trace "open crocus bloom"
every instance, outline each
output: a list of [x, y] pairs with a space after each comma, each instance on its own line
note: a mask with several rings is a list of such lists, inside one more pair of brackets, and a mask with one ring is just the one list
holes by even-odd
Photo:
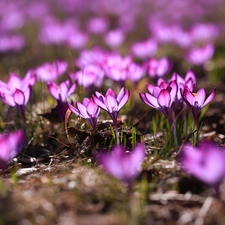
[[35, 83], [36, 81], [36, 77], [32, 71], [29, 71], [26, 75], [24, 79], [21, 79], [18, 75], [14, 73], [10, 74], [9, 78], [8, 83], [6, 83], [2, 81], [0, 81], [0, 98], [7, 104], [16, 108], [16, 109], [22, 116], [25, 120], [25, 107], [30, 97], [32, 87]]
[[149, 94], [148, 92], [139, 94], [142, 101], [149, 106], [157, 109], [164, 114], [170, 123], [171, 125], [172, 121], [171, 115], [173, 108], [173, 104], [175, 101], [177, 97], [177, 85], [176, 81], [172, 81], [168, 86], [166, 83], [162, 83], [161, 87], [155, 86], [148, 84], [147, 89], [148, 87]]
[[76, 84], [74, 84], [71, 86], [70, 87], [70, 82], [69, 80], [65, 80], [67, 81], [63, 82], [59, 85], [58, 85], [54, 82], [48, 82], [48, 88], [49, 92], [55, 99], [60, 101], [65, 102], [68, 97], [74, 92], [76, 88]]
[[186, 145], [184, 146], [181, 151], [179, 160], [182, 166], [185, 171], [190, 173], [197, 178], [201, 180], [209, 185], [213, 187], [218, 191], [219, 186], [224, 178], [225, 176], [225, 149], [219, 150], [217, 146], [207, 141], [202, 141], [195, 147], [196, 146]]
[[197, 123], [198, 117], [201, 110], [201, 109], [212, 101], [216, 93], [216, 89], [214, 87], [214, 89], [210, 95], [209, 95], [207, 99], [206, 98], [206, 93], [204, 89], [202, 88], [195, 94], [192, 93], [189, 89], [190, 88], [185, 87], [185, 88], [182, 95], [185, 102], [192, 111], [193, 116], [195, 121], [195, 123]]
[[21, 130], [19, 130], [11, 133], [0, 134], [0, 169], [2, 169], [4, 173], [4, 171], [6, 168], [7, 163], [16, 156], [19, 152], [25, 140], [25, 135], [23, 131]]
[[124, 86], [120, 91], [118, 95], [110, 88], [107, 91], [105, 96], [104, 96], [100, 93], [96, 91], [95, 93], [96, 94], [92, 96], [93, 100], [95, 103], [97, 105], [108, 113], [112, 119], [115, 125], [117, 120], [118, 114], [121, 108], [126, 104], [129, 99], [130, 95], [130, 92], [124, 89]]
[[94, 131], [96, 130], [97, 124], [97, 120], [100, 112], [100, 108], [96, 105], [92, 99], [84, 98], [83, 102], [82, 103], [78, 102], [76, 104], [76, 108], [72, 105], [68, 103], [68, 105], [70, 109], [74, 114], [83, 118], [87, 120], [91, 125]]
[[104, 152], [100, 152], [97, 157], [97, 159], [98, 163], [102, 165], [104, 170], [109, 174], [126, 183], [130, 185], [133, 179], [138, 175], [141, 163], [144, 161], [145, 155], [145, 149], [143, 145], [138, 144], [134, 149], [134, 150], [130, 152], [126, 150], [123, 146], [119, 145], [115, 145], [112, 149], [112, 151], [107, 153]]

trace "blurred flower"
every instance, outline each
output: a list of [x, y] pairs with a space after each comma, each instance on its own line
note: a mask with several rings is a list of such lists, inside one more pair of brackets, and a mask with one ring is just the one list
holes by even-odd
[[92, 86], [101, 87], [103, 82], [104, 76], [104, 71], [99, 65], [95, 64], [88, 64], [84, 66], [83, 69], [78, 71], [74, 73], [73, 72], [69, 73], [70, 78], [74, 81], [77, 81], [79, 85], [84, 87], [88, 87]]
[[96, 91], [95, 93], [96, 94], [92, 96], [93, 100], [98, 106], [104, 110], [109, 114], [113, 121], [116, 127], [118, 114], [121, 108], [126, 104], [129, 99], [130, 95], [130, 92], [125, 90], [123, 86], [118, 95], [110, 88], [109, 88], [104, 96], [100, 93]]
[[0, 134], [0, 150], [1, 148], [0, 155], [0, 168], [3, 172], [4, 175], [4, 173], [8, 162], [14, 158], [19, 152], [24, 143], [25, 139], [25, 135], [23, 131], [21, 130], [19, 130], [14, 132], [8, 133]]
[[192, 63], [196, 65], [200, 65], [205, 63], [207, 61], [211, 59], [214, 53], [215, 47], [214, 49], [214, 45], [210, 44], [208, 44], [201, 47], [197, 47], [193, 48], [187, 53], [186, 58], [189, 63]]
[[145, 68], [146, 68], [148, 75], [152, 78], [165, 76], [164, 75], [169, 72], [171, 65], [168, 59], [164, 57], [163, 58], [158, 60], [153, 58], [148, 60], [145, 64]]
[[218, 198], [219, 196], [219, 187], [222, 181], [225, 177], [225, 149], [219, 150], [218, 147], [210, 142], [206, 141], [202, 141], [196, 146], [186, 145], [182, 148], [179, 156], [179, 160], [185, 172], [191, 173], [192, 175], [206, 183], [211, 186], [215, 188], [217, 196]]
[[102, 17], [92, 17], [92, 18], [88, 20], [87, 26], [89, 31], [95, 34], [101, 34], [105, 32], [108, 28], [109, 25], [108, 20]]
[[128, 56], [124, 57], [118, 54], [109, 54], [106, 56], [106, 60], [104, 66], [103, 66], [107, 77], [115, 81], [120, 81], [124, 82], [126, 80], [127, 76], [128, 68], [132, 61], [131, 57]]
[[129, 64], [127, 68], [127, 74], [126, 79], [132, 81], [132, 82], [136, 82], [140, 81], [141, 78], [145, 75], [145, 71], [143, 67], [138, 65], [138, 64], [132, 62], [132, 63]]
[[65, 73], [66, 69], [67, 69], [68, 63], [64, 61], [60, 61], [58, 60], [52, 63], [45, 63], [40, 66], [36, 68], [35, 72], [37, 76], [38, 80], [45, 82], [52, 81], [54, 81]]
[[126, 150], [123, 146], [119, 145], [115, 145], [112, 149], [112, 151], [107, 153], [104, 152], [100, 152], [97, 156], [97, 162], [102, 165], [104, 170], [109, 174], [131, 186], [131, 182], [135, 179], [138, 174], [140, 170], [141, 163], [144, 161], [145, 155], [145, 149], [143, 145], [138, 144], [134, 149], [134, 150], [130, 152]]
[[91, 125], [93, 129], [93, 131], [95, 131], [97, 127], [97, 120], [100, 112], [100, 108], [96, 105], [92, 99], [84, 98], [84, 99], [82, 103], [78, 102], [76, 104], [76, 108], [72, 105], [69, 102], [68, 105], [70, 109], [74, 114], [83, 118], [87, 120]]
[[16, 52], [22, 50], [25, 46], [25, 38], [23, 36], [19, 35], [1, 35], [0, 38], [0, 52], [9, 52], [11, 51]]
[[158, 45], [156, 41], [151, 39], [147, 39], [147, 40], [140, 42], [133, 43], [131, 47], [132, 53], [137, 57], [141, 59], [144, 59], [152, 56], [156, 53], [158, 49]]
[[25, 79], [21, 79], [17, 74], [13, 73], [10, 74], [9, 78], [8, 83], [6, 83], [2, 81], [0, 81], [0, 98], [7, 104], [16, 108], [17, 111], [21, 114], [25, 121], [25, 107], [30, 97], [31, 92], [32, 88], [36, 81], [36, 77], [33, 71], [29, 71], [24, 78]]
[[126, 34], [121, 30], [119, 29], [115, 29], [117, 30], [112, 30], [107, 33], [104, 38], [105, 43], [111, 47], [112, 48], [116, 48], [122, 45], [126, 38]]
[[202, 88], [196, 93], [194, 93], [188, 89], [186, 86], [182, 94], [183, 99], [187, 105], [192, 111], [193, 116], [196, 124], [197, 124], [199, 114], [200, 114], [201, 109], [211, 102], [213, 99], [216, 93], [216, 89], [214, 87], [214, 89], [210, 95], [209, 95], [207, 99], [206, 98], [206, 93], [204, 89]]
[[68, 35], [67, 36], [65, 42], [70, 48], [75, 49], [80, 49], [84, 47], [88, 41], [88, 35], [78, 30], [73, 33]]

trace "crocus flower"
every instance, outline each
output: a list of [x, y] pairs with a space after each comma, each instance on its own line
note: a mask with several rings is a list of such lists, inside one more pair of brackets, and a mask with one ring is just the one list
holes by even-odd
[[124, 41], [126, 37], [126, 34], [120, 29], [115, 29], [117, 30], [112, 30], [108, 32], [104, 38], [105, 43], [111, 47], [112, 48], [116, 48], [120, 46], [121, 46]]
[[66, 69], [67, 69], [68, 63], [64, 61], [60, 61], [58, 60], [52, 63], [45, 63], [42, 65], [36, 68], [35, 72], [37, 76], [37, 78], [41, 81], [47, 82], [50, 81], [54, 81], [65, 73]]
[[69, 80], [65, 80], [67, 81], [63, 82], [59, 85], [57, 85], [54, 81], [48, 82], [48, 88], [49, 92], [55, 99], [60, 101], [65, 102], [68, 97], [74, 92], [76, 88], [76, 84], [70, 85], [70, 81]]
[[164, 75], [169, 72], [170, 68], [170, 63], [168, 59], [164, 57], [163, 58], [158, 60], [153, 58], [148, 60], [145, 64], [145, 65], [148, 75], [152, 78], [165, 76]]
[[137, 57], [141, 59], [144, 59], [152, 56], [157, 52], [158, 46], [157, 42], [156, 41], [151, 39], [148, 39], [141, 42], [133, 43], [131, 47], [132, 53]]
[[170, 123], [171, 125], [173, 121], [172, 115], [173, 109], [173, 105], [176, 100], [177, 94], [178, 89], [176, 81], [172, 81], [168, 86], [165, 82], [166, 87], [162, 85], [161, 87], [150, 85], [152, 84], [148, 84], [147, 89], [148, 87], [149, 94], [148, 92], [144, 93], [139, 93], [141, 100], [146, 104], [153, 108], [155, 108], [157, 109], [164, 114]]
[[23, 131], [21, 130], [16, 131], [11, 133], [0, 134], [0, 150], [1, 148], [0, 155], [0, 168], [3, 172], [3, 175], [6, 168], [8, 162], [16, 156], [19, 152], [25, 140], [25, 135]]
[[216, 93], [216, 89], [214, 87], [214, 89], [210, 95], [209, 95], [207, 99], [206, 98], [206, 93], [204, 89], [202, 88], [196, 93], [191, 93], [193, 92], [189, 90], [186, 86], [182, 94], [183, 98], [183, 99], [187, 105], [192, 111], [193, 116], [195, 121], [195, 124], [197, 124], [198, 117], [202, 108], [204, 107], [212, 101]]
[[116, 145], [113, 147], [111, 152], [100, 152], [97, 157], [97, 162], [102, 165], [104, 170], [109, 174], [114, 177], [124, 182], [130, 186], [132, 182], [136, 177], [138, 175], [141, 163], [144, 161], [145, 155], [145, 149], [143, 145], [139, 144], [133, 149], [135, 150], [131, 151], [127, 151], [124, 147], [120, 145]]
[[92, 99], [84, 98], [83, 102], [82, 103], [78, 102], [76, 104], [76, 108], [72, 105], [69, 102], [68, 105], [70, 109], [74, 114], [83, 118], [87, 120], [91, 125], [93, 129], [93, 131], [95, 131], [97, 127], [97, 120], [100, 112], [100, 108], [96, 105]]
[[180, 157], [179, 155], [179, 160], [185, 172], [189, 172], [190, 173], [197, 178], [201, 180], [207, 184], [213, 187], [216, 191], [217, 197], [219, 197], [219, 187], [222, 181], [225, 177], [225, 149], [223, 149], [219, 150], [218, 147], [210, 142], [206, 141], [201, 141], [197, 146], [185, 145], [181, 150]]
[[109, 88], [104, 96], [100, 93], [96, 91], [95, 93], [96, 94], [92, 96], [93, 100], [97, 105], [108, 113], [112, 119], [115, 125], [117, 120], [118, 114], [121, 108], [126, 104], [129, 99], [130, 95], [130, 93], [128, 90], [126, 91], [123, 86], [118, 95], [110, 88]]
[[69, 96], [74, 92], [76, 88], [76, 84], [70, 85], [70, 81], [69, 80], [65, 80], [67, 81], [63, 82], [59, 85], [57, 85], [54, 81], [48, 82], [48, 88], [49, 92], [52, 96], [54, 98], [57, 100], [57, 104], [56, 108], [59, 115], [63, 120], [65, 117], [66, 112], [68, 108], [68, 105], [66, 101]]
[[211, 59], [214, 53], [215, 47], [214, 48], [213, 44], [208, 44], [201, 47], [197, 47], [193, 48], [187, 53], [186, 57], [187, 61], [196, 65], [200, 65], [205, 63], [207, 61]]
[[8, 83], [6, 83], [2, 81], [0, 81], [0, 98], [7, 104], [16, 108], [16, 109], [22, 116], [25, 121], [25, 107], [30, 97], [32, 86], [34, 85], [36, 81], [36, 77], [32, 71], [29, 71], [26, 75], [24, 79], [21, 79], [17, 74], [13, 73], [10, 74], [9, 78]]
[[79, 85], [84, 87], [87, 88], [91, 86], [101, 87], [103, 82], [104, 76], [104, 71], [99, 65], [92, 63], [94, 64], [88, 64], [83, 67], [83, 69], [78, 71], [74, 73], [73, 72], [69, 73], [70, 78], [74, 81], [77, 81]]

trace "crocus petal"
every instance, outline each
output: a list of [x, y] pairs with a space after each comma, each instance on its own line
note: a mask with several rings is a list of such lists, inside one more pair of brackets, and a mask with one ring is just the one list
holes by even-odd
[[198, 102], [198, 106], [202, 107], [204, 103], [206, 95], [206, 93], [204, 89], [202, 88], [196, 93], [195, 100], [196, 101]]
[[185, 88], [184, 93], [183, 91], [183, 96], [186, 103], [190, 106], [194, 106], [195, 105], [195, 101], [196, 101], [194, 96], [193, 95], [189, 90]]
[[59, 94], [61, 99], [59, 100], [63, 101], [66, 101], [68, 94], [67, 96], [69, 89], [69, 80], [66, 81], [61, 83], [59, 87]]
[[205, 101], [203, 105], [201, 106], [203, 107], [210, 103], [213, 99], [214, 98], [216, 93], [216, 89], [214, 87], [214, 90], [212, 92]]
[[171, 103], [171, 97], [169, 93], [164, 88], [160, 93], [157, 100], [159, 105], [163, 107], [170, 107]]
[[130, 96], [130, 92], [128, 91], [126, 91], [123, 97], [119, 102], [118, 107], [118, 112], [128, 101]]
[[86, 119], [90, 117], [88, 116], [87, 112], [87, 108], [82, 104], [78, 102], [76, 103], [78, 111], [80, 112], [80, 116]]
[[103, 103], [104, 99], [102, 96], [98, 97], [95, 97], [93, 94], [92, 98], [95, 103], [96, 104], [101, 108], [106, 111], [108, 111], [107, 107], [106, 107], [105, 103], [104, 101]]
[[80, 116], [80, 112], [77, 110], [78, 109], [74, 107], [74, 106], [69, 103], [68, 102], [68, 106], [71, 111], [78, 116]]
[[25, 103], [25, 98], [24, 93], [17, 89], [13, 95], [14, 101], [17, 105], [24, 105]]
[[139, 94], [142, 101], [146, 104], [154, 108], [158, 108], [159, 106], [157, 99], [153, 96], [148, 93], [141, 93]]
[[[106, 93], [105, 96], [111, 95], [112, 96], [115, 98], [117, 97], [115, 92], [110, 88], [109, 88]], [[123, 91], [122, 90], [122, 92], [123, 92]]]
[[87, 106], [87, 113], [93, 117], [96, 117], [96, 114], [98, 110], [98, 106], [92, 101], [94, 100], [90, 100]]
[[59, 92], [59, 88], [57, 84], [53, 82], [48, 82], [48, 88], [49, 92], [56, 100], [60, 100]]
[[8, 88], [9, 86], [10, 90], [15, 91], [15, 89], [20, 89], [20, 91], [22, 87], [21, 86], [22, 81], [21, 79], [17, 74], [11, 73], [8, 81]]
[[105, 102], [107, 109], [108, 112], [111, 113], [114, 111], [118, 111], [118, 104], [115, 98], [111, 95], [107, 95], [106, 98]]

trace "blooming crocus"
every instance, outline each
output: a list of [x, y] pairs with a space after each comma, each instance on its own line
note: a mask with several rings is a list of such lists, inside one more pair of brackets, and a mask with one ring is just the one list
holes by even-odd
[[68, 64], [68, 63], [64, 61], [60, 61], [58, 60], [52, 63], [45, 63], [42, 65], [36, 68], [35, 72], [37, 76], [37, 79], [44, 82], [53, 81], [57, 80], [57, 78], [58, 78], [64, 74], [67, 68]]
[[48, 82], [48, 88], [49, 92], [55, 99], [60, 101], [65, 102], [68, 97], [74, 92], [76, 88], [76, 84], [70, 85], [70, 81], [69, 80], [65, 80], [67, 81], [63, 82], [59, 85], [57, 85], [54, 81]]
[[75, 107], [69, 103], [68, 104], [68, 105], [70, 109], [74, 114], [83, 118], [87, 120], [91, 125], [93, 129], [93, 131], [95, 131], [97, 127], [97, 120], [100, 112], [100, 108], [96, 105], [92, 99], [84, 98], [82, 103], [78, 102], [76, 103], [76, 107]]
[[145, 64], [145, 65], [148, 75], [152, 78], [165, 76], [164, 75], [169, 72], [170, 68], [170, 63], [168, 59], [164, 57], [163, 58], [158, 60], [153, 58], [148, 60]]
[[58, 113], [63, 120], [65, 117], [66, 112], [68, 108], [68, 105], [66, 101], [69, 96], [74, 92], [76, 88], [76, 84], [70, 85], [70, 81], [69, 80], [65, 80], [67, 81], [63, 82], [59, 85], [57, 85], [54, 81], [48, 82], [48, 89], [50, 94], [57, 100], [57, 104], [56, 108], [58, 112]]
[[92, 96], [93, 100], [97, 105], [108, 113], [112, 119], [115, 127], [116, 132], [117, 144], [119, 144], [119, 136], [117, 124], [117, 120], [118, 114], [121, 108], [126, 104], [129, 99], [130, 95], [130, 92], [123, 87], [120, 91], [118, 95], [110, 88], [109, 88], [104, 96], [100, 93], [96, 91], [95, 93], [96, 94]]
[[220, 150], [217, 146], [210, 142], [206, 141], [202, 141], [196, 146], [186, 145], [182, 148], [180, 153], [179, 160], [185, 172], [189, 172], [190, 173], [197, 178], [201, 180], [214, 188], [218, 198], [219, 196], [219, 187], [222, 181], [225, 177], [225, 150], [224, 148]]
[[148, 84], [147, 87], [149, 92], [141, 93], [139, 93], [141, 100], [146, 104], [153, 108], [155, 108], [157, 109], [164, 114], [170, 123], [171, 125], [173, 121], [172, 115], [173, 109], [173, 105], [176, 99], [178, 89], [176, 81], [172, 81], [168, 86], [167, 83], [165, 87], [152, 86], [154, 85]]
[[145, 156], [145, 149], [143, 145], [139, 144], [132, 150], [134, 151], [127, 151], [123, 146], [119, 145], [115, 145], [110, 152], [100, 152], [97, 156], [97, 162], [102, 165], [103, 169], [109, 174], [114, 177], [124, 182], [128, 185], [128, 188], [131, 188], [132, 181], [135, 179], [139, 172], [141, 164], [144, 160]]
[[96, 91], [95, 93], [96, 94], [92, 96], [93, 100], [97, 105], [108, 113], [112, 119], [115, 125], [117, 120], [118, 114], [121, 108], [126, 104], [129, 99], [130, 95], [130, 92], [123, 87], [120, 91], [118, 95], [110, 88], [109, 88], [104, 96], [100, 93]]
[[9, 78], [8, 83], [2, 82], [4, 81], [0, 81], [0, 98], [7, 104], [16, 108], [16, 109], [22, 116], [25, 121], [25, 107], [30, 97], [32, 87], [35, 83], [36, 81], [36, 77], [32, 71], [28, 71], [28, 72], [24, 78], [25, 79], [21, 79], [17, 74], [13, 73], [10, 74]]
[[202, 88], [196, 93], [194, 93], [191, 91], [186, 87], [182, 93], [183, 99], [187, 105], [192, 111], [193, 116], [195, 121], [195, 124], [197, 124], [199, 114], [200, 114], [202, 108], [204, 107], [212, 101], [216, 93], [216, 89], [214, 87], [214, 89], [210, 95], [209, 95], [207, 99], [206, 98], [206, 93], [204, 89]]
[[21, 130], [17, 130], [19, 131], [12, 132], [10, 133], [0, 134], [0, 150], [1, 148], [0, 155], [0, 168], [3, 172], [4, 175], [4, 173], [8, 162], [14, 158], [19, 152], [25, 140], [25, 135], [23, 131]]

